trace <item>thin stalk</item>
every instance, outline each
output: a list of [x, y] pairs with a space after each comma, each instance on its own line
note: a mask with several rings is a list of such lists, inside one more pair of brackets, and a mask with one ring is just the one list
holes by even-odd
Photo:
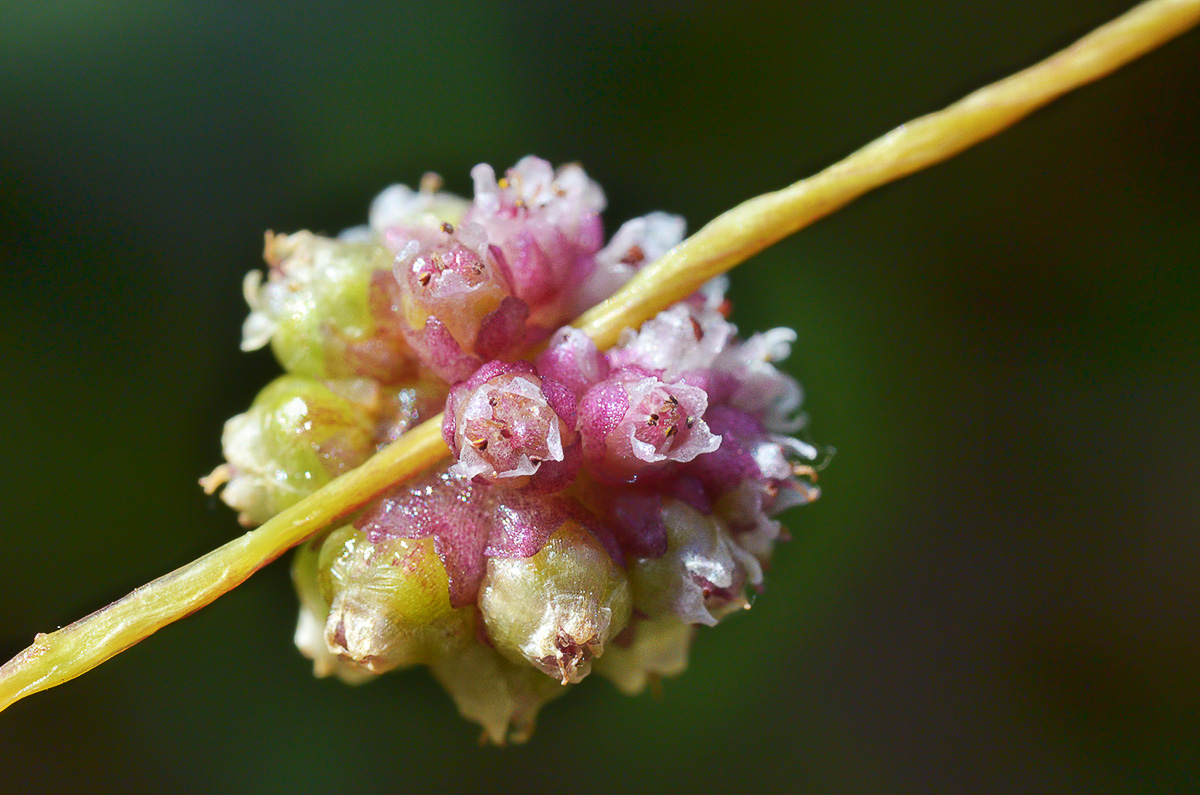
[[1200, 0], [1153, 0], [1143, 3], [1043, 61], [974, 92], [946, 108], [905, 123], [819, 173], [780, 190], [755, 197], [717, 217], [654, 264], [641, 270], [622, 292], [587, 311], [575, 324], [588, 332], [602, 349], [613, 345], [623, 327], [637, 328], [667, 305], [683, 299], [704, 282], [727, 271], [771, 245], [853, 201], [866, 192], [947, 159], [1000, 132], [1056, 98], [1108, 74], [1200, 23]]
[[[699, 286], [788, 235], [846, 205], [865, 192], [946, 159], [999, 132], [1055, 98], [1107, 74], [1200, 23], [1200, 0], [1149, 0], [1040, 63], [971, 94], [947, 108], [905, 124], [816, 175], [781, 190], [751, 199], [718, 217], [638, 275], [614, 296], [585, 313], [575, 324], [594, 338], [601, 350], [613, 346], [623, 328], [636, 326], [695, 291]], [[286, 551], [393, 486], [429, 468], [449, 454], [440, 436], [441, 415], [408, 432], [356, 469], [340, 477], [259, 527], [65, 628], [37, 636], [33, 644], [0, 668], [0, 710], [28, 695], [75, 678], [173, 622], [209, 604]]]

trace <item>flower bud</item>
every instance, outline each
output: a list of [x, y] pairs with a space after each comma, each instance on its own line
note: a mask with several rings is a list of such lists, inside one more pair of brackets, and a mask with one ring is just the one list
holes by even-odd
[[325, 642], [324, 632], [330, 606], [321, 590], [319, 561], [320, 549], [324, 540], [323, 536], [305, 542], [297, 548], [293, 557], [291, 572], [293, 582], [299, 601], [299, 616], [294, 637], [295, 645], [302, 654], [313, 661], [313, 672], [316, 677], [321, 678], [334, 675], [348, 684], [359, 684], [374, 678], [373, 674], [343, 661], [329, 650]]
[[629, 573], [636, 610], [651, 618], [674, 617], [687, 623], [713, 625], [730, 612], [750, 606], [743, 593], [746, 584], [758, 585], [762, 579], [761, 565], [734, 541], [723, 521], [716, 517], [704, 515], [682, 502], [671, 500], [665, 502], [662, 515], [667, 530], [668, 550], [658, 558], [641, 558], [630, 564]]
[[252, 310], [243, 327], [243, 350], [255, 350], [270, 342], [278, 362], [290, 373], [318, 378], [368, 377], [389, 384], [411, 375], [413, 355], [403, 337], [397, 315], [397, 287], [390, 273], [393, 254], [374, 242], [350, 242], [301, 233], [290, 235], [268, 235], [264, 256], [271, 268], [265, 285], [260, 271], [249, 272], [244, 283], [245, 297]]
[[462, 716], [483, 726], [485, 739], [497, 745], [503, 745], [507, 741], [523, 744], [534, 732], [537, 713], [545, 703], [565, 693], [567, 689], [525, 664], [515, 664], [481, 643], [471, 643], [458, 654], [444, 656], [431, 665], [431, 672], [453, 699]]
[[634, 480], [643, 472], [671, 461], [686, 462], [718, 448], [722, 438], [712, 434], [703, 418], [708, 404], [707, 396], [703, 389], [683, 383], [667, 383], [637, 367], [628, 367], [614, 373], [604, 381], [589, 389], [580, 402], [579, 411], [585, 458], [603, 474], [616, 480]]
[[580, 291], [576, 307], [581, 312], [599, 303], [617, 291], [640, 269], [658, 260], [668, 251], [682, 241], [686, 227], [685, 220], [679, 216], [661, 212], [655, 212], [625, 222], [613, 236], [609, 243], [595, 257], [595, 269]]
[[331, 534], [322, 548], [320, 565], [324, 595], [331, 604], [325, 627], [325, 641], [330, 651], [376, 674], [407, 665], [431, 662], [473, 640], [475, 623], [473, 608], [454, 609], [450, 606], [448, 577], [444, 566], [436, 553], [432, 539], [384, 538], [373, 544], [363, 532], [348, 525]]
[[544, 376], [555, 379], [569, 388], [577, 400], [592, 386], [608, 376], [610, 369], [607, 360], [598, 350], [594, 342], [585, 332], [573, 327], [564, 327], [553, 335], [547, 348], [536, 358], [537, 371]]
[[469, 479], [478, 476], [488, 481], [515, 486], [529, 485], [531, 475], [538, 480], [554, 479], [556, 485], [566, 485], [574, 476], [579, 463], [574, 456], [568, 462], [566, 452], [575, 440], [575, 401], [567, 388], [555, 381], [539, 377], [534, 367], [526, 362], [511, 364], [497, 361], [486, 364], [469, 379], [453, 388], [447, 402], [443, 429], [444, 437], [458, 460], [450, 469], [451, 474]]
[[491, 556], [481, 590], [479, 606], [489, 636], [497, 650], [515, 661], [524, 660], [565, 684], [580, 681], [590, 671], [592, 659], [602, 654], [606, 642], [622, 630], [630, 616], [631, 602], [627, 578], [600, 543], [575, 520], [565, 521], [538, 552], [529, 558]]
[[210, 494], [224, 484], [221, 499], [240, 513], [239, 520], [245, 526], [255, 526], [295, 503], [346, 470], [358, 466], [374, 452], [373, 434], [374, 423], [367, 410], [313, 379], [290, 375], [276, 379], [259, 393], [249, 410], [226, 421], [221, 444], [227, 461], [200, 482]]
[[648, 683], [663, 677], [677, 676], [687, 668], [690, 647], [696, 628], [673, 617], [652, 620], [637, 620], [609, 645], [604, 656], [596, 661], [595, 671], [613, 682], [618, 689], [629, 696], [643, 691]]
[[529, 306], [534, 324], [550, 330], [567, 320], [579, 287], [594, 269], [594, 256], [603, 244], [603, 228], [598, 214], [606, 204], [602, 190], [578, 165], [567, 165], [556, 171], [546, 160], [526, 156], [497, 181], [493, 167], [481, 163], [472, 170], [476, 196], [464, 220], [482, 225], [490, 242], [501, 249], [510, 268], [514, 295]]

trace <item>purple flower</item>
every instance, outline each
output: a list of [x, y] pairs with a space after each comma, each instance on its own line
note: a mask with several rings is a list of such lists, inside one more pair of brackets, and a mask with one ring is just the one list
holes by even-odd
[[581, 312], [602, 301], [617, 291], [640, 269], [656, 261], [683, 240], [686, 224], [682, 217], [661, 212], [654, 212], [642, 217], [633, 219], [623, 224], [610, 241], [595, 257], [595, 269], [582, 288], [576, 306], [576, 311]]
[[492, 357], [524, 341], [527, 306], [512, 296], [507, 266], [499, 249], [488, 245], [482, 228], [466, 223], [456, 228], [446, 223], [440, 229], [423, 229], [412, 232], [396, 257], [393, 270], [398, 283], [401, 314], [405, 322], [404, 334], [423, 364], [445, 379], [453, 382], [465, 377], [482, 363], [479, 356]]
[[534, 324], [553, 329], [565, 319], [573, 307], [573, 298], [578, 288], [593, 270], [595, 256], [603, 243], [603, 230], [599, 215], [605, 204], [603, 192], [578, 165], [567, 165], [555, 171], [547, 161], [531, 156], [522, 159], [498, 181], [491, 166], [480, 164], [471, 171], [475, 186], [475, 197], [463, 220], [482, 225], [490, 242], [501, 249], [510, 267], [514, 294], [529, 305]]
[[541, 480], [563, 485], [573, 478], [579, 460], [566, 454], [576, 439], [574, 428], [576, 418], [574, 397], [567, 387], [552, 379], [543, 379], [529, 362], [507, 363], [496, 361], [484, 365], [470, 378], [454, 387], [447, 401], [443, 433], [457, 460], [449, 472], [463, 478], [481, 477], [492, 482], [511, 479], [510, 484], [527, 485], [531, 476], [542, 474]]
[[641, 472], [669, 461], [686, 462], [717, 449], [722, 439], [711, 433], [703, 418], [709, 402], [703, 389], [681, 383], [668, 384], [642, 368], [628, 367], [617, 371], [591, 389], [581, 398], [579, 423], [586, 460], [604, 474], [617, 480], [634, 480]]

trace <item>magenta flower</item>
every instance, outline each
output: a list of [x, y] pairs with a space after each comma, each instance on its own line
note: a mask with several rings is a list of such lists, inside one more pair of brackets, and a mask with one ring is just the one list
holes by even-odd
[[577, 290], [594, 269], [594, 257], [603, 244], [603, 227], [598, 213], [606, 206], [603, 192], [578, 165], [567, 165], [555, 171], [548, 162], [528, 155], [497, 181], [493, 168], [483, 163], [472, 170], [476, 195], [463, 220], [483, 226], [489, 241], [501, 249], [511, 269], [513, 293], [530, 307], [532, 323], [551, 330], [569, 317]]
[[528, 485], [530, 476], [541, 475], [539, 486], [565, 484], [571, 480], [578, 465], [578, 457], [567, 453], [576, 442], [574, 398], [567, 387], [552, 379], [543, 379], [529, 363], [490, 362], [452, 390], [448, 399], [442, 432], [458, 461], [450, 469], [451, 474], [468, 479], [478, 476], [492, 482], [507, 480], [512, 484]]
[[442, 433], [455, 461], [364, 506], [354, 521], [303, 547], [292, 572], [302, 601], [296, 641], [317, 672], [351, 681], [415, 664], [427, 664], [466, 716], [481, 723], [492, 740], [526, 739], [543, 704], [596, 669], [630, 692], [683, 669], [695, 624], [710, 625], [747, 606], [782, 530], [779, 512], [815, 498], [815, 448], [787, 435], [802, 425], [800, 386], [775, 365], [788, 354], [796, 334], [781, 328], [739, 339], [720, 278], [635, 329], [626, 329], [607, 353], [583, 332], [560, 324], [611, 293], [679, 242], [685, 226], [679, 217], [658, 212], [626, 222], [605, 246], [599, 217], [605, 196], [577, 165], [560, 168], [528, 156], [499, 179], [486, 164], [474, 168], [475, 198], [469, 201], [440, 191], [438, 180], [426, 179], [419, 191], [393, 185], [373, 203], [368, 224], [345, 232], [338, 241], [299, 236], [276, 238], [269, 284], [248, 283], [253, 312], [245, 328], [249, 347], [269, 342], [287, 369], [309, 376], [304, 389], [329, 396], [286, 424], [280, 409], [255, 408], [231, 422], [224, 465], [205, 481], [212, 488], [229, 481], [224, 497], [254, 523], [287, 504], [295, 484], [325, 481], [444, 405]]
[[669, 384], [641, 368], [630, 366], [617, 371], [587, 391], [581, 400], [579, 425], [583, 440], [585, 458], [603, 474], [614, 479], [632, 481], [644, 472], [670, 461], [685, 462], [718, 449], [721, 439], [711, 433], [703, 418], [709, 400], [703, 389], [680, 382]]

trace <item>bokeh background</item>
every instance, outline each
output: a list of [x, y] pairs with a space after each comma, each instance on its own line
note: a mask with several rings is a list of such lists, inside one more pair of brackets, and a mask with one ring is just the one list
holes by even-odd
[[[314, 678], [291, 644], [295, 605], [284, 563], [273, 564], [232, 594], [74, 682], [19, 703], [0, 716], [0, 789], [6, 792], [626, 792], [1195, 792], [1200, 781], [1200, 415], [1200, 37], [1195, 32], [951, 162], [879, 191], [744, 265], [735, 275], [736, 320], [745, 331], [792, 325], [801, 338], [787, 367], [806, 385], [813, 438], [837, 447], [820, 502], [788, 516], [795, 540], [782, 547], [755, 609], [699, 636], [690, 670], [655, 697], [626, 698], [598, 678], [548, 707], [530, 744], [486, 749], [426, 673], [411, 671], [356, 690]], [[465, 193], [474, 162], [508, 166], [525, 153], [581, 163], [608, 191], [610, 225], [657, 208], [683, 213], [695, 228], [728, 206], [813, 172], [895, 125], [1046, 55], [1131, 5], [1127, 0], [783, 2], [435, 3], [7, 3], [0, 12], [0, 473], [0, 652], [4, 656], [237, 534], [233, 513], [201, 494], [195, 479], [220, 461], [220, 429], [277, 371], [268, 353], [240, 354], [241, 276], [259, 263], [264, 229], [335, 231], [361, 222], [375, 192], [433, 169]]]

